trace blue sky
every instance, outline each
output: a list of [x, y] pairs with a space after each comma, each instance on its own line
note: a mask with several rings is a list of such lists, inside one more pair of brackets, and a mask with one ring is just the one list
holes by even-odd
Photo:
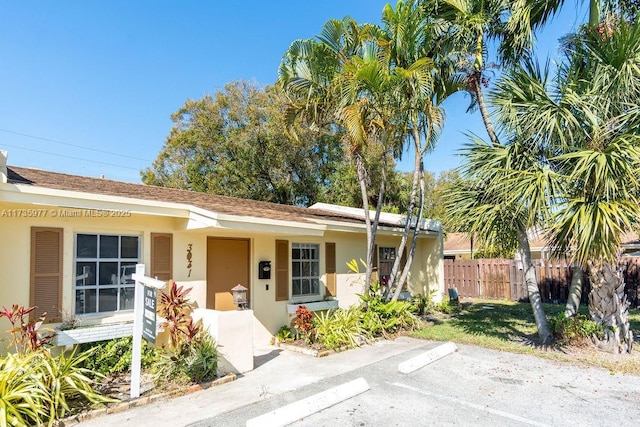
[[[315, 36], [328, 19], [349, 15], [361, 22], [379, 22], [384, 1], [371, 0], [261, 1], [228, 2], [216, 1], [121, 1], [4, 1], [0, 8], [0, 149], [9, 151], [9, 164], [96, 177], [102, 174], [111, 179], [138, 182], [140, 170], [150, 165], [159, 152], [171, 127], [170, 115], [189, 98], [198, 99], [221, 88], [230, 81], [244, 79], [270, 85], [274, 82], [281, 57], [293, 40]], [[478, 113], [466, 114], [467, 98], [457, 94], [445, 104], [447, 115], [445, 130], [436, 150], [425, 158], [425, 169], [436, 173], [455, 167], [459, 161], [455, 153], [465, 140], [465, 131], [485, 136]], [[583, 2], [570, 2], [540, 36], [538, 45], [541, 56], [557, 56], [557, 39], [575, 28], [587, 18]], [[402, 162], [398, 168], [408, 170], [412, 165]]]

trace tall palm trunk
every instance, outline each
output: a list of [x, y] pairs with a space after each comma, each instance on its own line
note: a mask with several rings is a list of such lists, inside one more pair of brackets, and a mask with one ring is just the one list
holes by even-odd
[[628, 319], [628, 309], [630, 304], [627, 300], [623, 273], [620, 267], [607, 263], [591, 264], [589, 270], [591, 289], [589, 296], [589, 309], [592, 320], [603, 326], [605, 331], [604, 339], [595, 338], [596, 346], [600, 349], [614, 353], [632, 352], [633, 336]]
[[594, 26], [599, 24], [600, 22], [600, 5], [599, 0], [590, 0], [589, 17], [589, 25]]
[[357, 151], [354, 155], [356, 163], [356, 169], [361, 191], [363, 207], [363, 212], [365, 219], [367, 238], [367, 255], [365, 279], [363, 286], [363, 292], [367, 292], [371, 284], [373, 269], [375, 243], [380, 214], [382, 206], [382, 201], [386, 186], [386, 158], [383, 156], [382, 163], [381, 181], [378, 201], [373, 221], [370, 216], [370, 210], [367, 187], [368, 179], [363, 157], [361, 152]]
[[498, 144], [499, 142], [497, 135], [489, 115], [488, 109], [486, 105], [483, 93], [482, 86], [482, 76], [481, 72], [477, 71], [473, 75], [472, 79], [478, 105], [483, 121], [484, 125], [489, 136], [491, 140], [494, 145]]
[[[416, 123], [414, 123], [412, 134], [414, 141], [416, 154], [415, 159], [413, 185], [414, 187], [418, 186], [418, 199], [417, 204], [418, 210], [415, 216], [415, 224], [410, 247], [406, 258], [406, 262], [400, 275], [395, 279], [396, 287], [392, 300], [397, 300], [402, 292], [402, 287], [407, 280], [414, 256], [420, 228], [420, 223], [423, 215], [424, 207], [425, 181], [424, 183], [424, 167], [422, 159], [423, 151]], [[399, 265], [402, 253], [406, 246], [403, 246], [400, 250], [394, 266]], [[428, 126], [426, 138], [427, 142], [431, 138], [432, 126]], [[405, 226], [405, 233], [407, 236], [402, 235], [406, 245], [409, 229]], [[411, 221], [411, 217], [409, 213], [407, 216], [407, 226]], [[415, 209], [415, 193], [412, 202]]]
[[517, 231], [517, 237], [519, 245], [519, 250], [523, 264], [524, 276], [529, 298], [538, 332], [539, 339], [541, 344], [547, 344], [553, 342], [553, 337], [549, 329], [545, 313], [543, 308], [536, 276], [536, 272], [531, 259], [530, 245], [526, 231], [523, 227], [518, 226]]
[[[420, 138], [417, 123], [413, 122], [412, 137], [414, 141], [415, 156], [414, 157], [414, 171], [408, 209], [407, 210], [406, 220], [397, 255], [390, 273], [389, 285], [385, 291], [385, 297], [387, 297], [391, 287], [397, 287], [391, 300], [397, 300], [407, 275], [403, 274], [407, 269], [407, 265], [410, 267], [415, 247], [415, 240], [417, 237], [417, 228], [422, 215], [424, 200], [422, 188], [420, 184], [424, 181], [424, 173], [422, 167], [422, 155], [423, 151], [420, 142]], [[402, 255], [405, 250], [411, 228], [412, 219], [416, 205], [416, 199], [418, 196], [418, 191], [422, 191], [419, 198], [419, 208], [414, 235], [414, 242], [412, 242], [412, 248], [406, 262], [403, 272], [399, 272]], [[431, 127], [428, 128], [427, 138], [429, 138], [431, 133]]]
[[363, 293], [367, 290], [370, 285], [372, 273], [373, 259], [373, 254], [375, 242], [375, 236], [370, 215], [367, 187], [367, 177], [364, 162], [361, 153], [355, 153], [356, 170], [360, 186], [363, 205], [363, 211], [365, 219], [367, 242], [367, 266], [365, 276], [364, 288]]
[[582, 290], [584, 274], [583, 268], [579, 265], [575, 265], [573, 269], [573, 273], [566, 304], [565, 309], [565, 316], [567, 318], [576, 316], [578, 312], [582, 295]]

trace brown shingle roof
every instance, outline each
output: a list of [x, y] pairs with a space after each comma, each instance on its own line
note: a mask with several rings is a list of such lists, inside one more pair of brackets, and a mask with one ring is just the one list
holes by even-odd
[[153, 201], [177, 203], [198, 207], [213, 212], [225, 214], [288, 221], [307, 222], [311, 219], [319, 219], [339, 221], [353, 223], [363, 223], [364, 221], [353, 216], [294, 206], [202, 193], [179, 189], [130, 183], [105, 179], [100, 179], [20, 167], [8, 166], [8, 179], [9, 183], [94, 194], [116, 196]]

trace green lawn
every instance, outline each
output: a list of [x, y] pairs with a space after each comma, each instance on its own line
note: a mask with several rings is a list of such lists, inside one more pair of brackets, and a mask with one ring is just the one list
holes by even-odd
[[[636, 347], [630, 356], [617, 356], [594, 351], [593, 346], [578, 348], [559, 347], [543, 348], [536, 346], [536, 329], [530, 304], [504, 301], [470, 300], [463, 302], [463, 309], [458, 315], [453, 317], [437, 316], [423, 328], [414, 332], [413, 337], [437, 341], [452, 341], [458, 343], [475, 345], [498, 350], [519, 353], [531, 354], [555, 360], [605, 368], [615, 372], [622, 372], [640, 375], [640, 352]], [[564, 304], [544, 304], [546, 315], [550, 318], [564, 311]], [[630, 321], [632, 329], [635, 333], [640, 330], [640, 310], [630, 310]], [[587, 306], [581, 306], [581, 312], [587, 313]]]

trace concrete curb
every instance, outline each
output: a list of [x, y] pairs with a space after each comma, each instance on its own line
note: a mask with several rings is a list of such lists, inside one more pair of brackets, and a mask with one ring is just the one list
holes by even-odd
[[272, 427], [285, 426], [343, 401], [349, 399], [369, 390], [371, 388], [363, 377], [316, 394], [257, 417], [251, 419], [246, 422], [246, 427], [258, 427], [267, 426]]
[[230, 373], [222, 377], [210, 382], [199, 384], [195, 384], [184, 388], [173, 390], [168, 392], [155, 394], [148, 396], [141, 397], [137, 399], [118, 403], [104, 408], [82, 413], [59, 420], [53, 425], [57, 427], [65, 427], [77, 425], [82, 422], [110, 414], [123, 412], [135, 407], [142, 406], [158, 401], [164, 400], [192, 393], [231, 382], [237, 380], [237, 375]]
[[291, 351], [319, 358], [322, 357], [328, 356], [328, 355], [352, 349], [357, 347], [351, 347], [345, 346], [335, 350], [321, 349], [317, 349], [306, 347], [285, 343], [281, 343], [277, 345], [285, 350]]
[[397, 370], [401, 373], [407, 374], [417, 370], [447, 355], [457, 351], [457, 346], [451, 341], [441, 345], [399, 364]]

